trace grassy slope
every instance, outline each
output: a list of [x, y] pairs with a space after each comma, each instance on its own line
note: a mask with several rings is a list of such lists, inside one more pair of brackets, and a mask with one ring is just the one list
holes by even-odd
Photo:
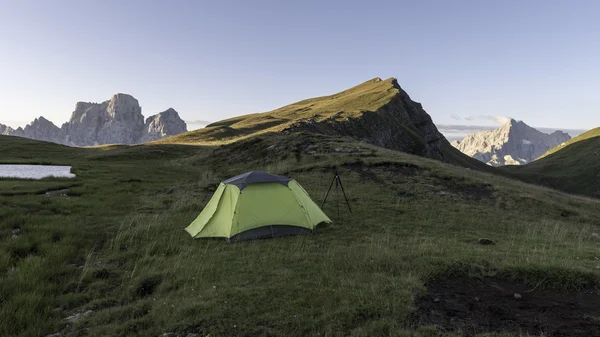
[[550, 186], [567, 192], [600, 197], [600, 128], [595, 128], [570, 140], [563, 146], [556, 147], [535, 161], [523, 166], [508, 166], [501, 169], [507, 173], [526, 181]]
[[397, 92], [392, 83], [392, 79], [383, 80], [376, 78], [334, 95], [307, 99], [272, 111], [236, 117], [210, 124], [206, 128], [189, 132], [157, 142], [188, 144], [221, 144], [250, 137], [263, 133], [280, 131], [295, 122], [313, 118], [318, 121], [334, 117], [340, 119], [359, 116], [366, 111], [374, 111], [389, 101]]
[[[598, 280], [598, 243], [590, 234], [599, 231], [600, 209], [598, 202], [422, 158], [341, 139], [318, 136], [293, 135], [287, 136], [266, 136], [217, 148], [199, 146], [153, 145], [73, 149], [11, 137], [0, 137], [0, 150], [4, 162], [41, 161], [73, 165], [77, 177], [69, 197], [32, 195], [0, 196], [0, 336], [41, 336], [62, 330], [64, 336], [157, 336], [169, 330], [185, 334], [193, 330], [205, 336], [442, 336], [429, 327], [409, 328], [414, 296], [424, 290], [424, 284], [431, 276], [464, 270], [474, 274], [503, 273], [540, 287], [576, 288]], [[318, 203], [323, 196], [337, 165], [354, 211], [350, 215], [342, 209], [341, 220], [317, 230], [317, 235], [228, 244], [223, 240], [192, 240], [183, 230], [198, 214], [221, 179], [255, 168], [295, 177]], [[93, 313], [69, 327], [64, 317], [93, 309]], [[498, 241], [496, 246], [481, 246], [473, 242], [482, 236]], [[336, 209], [333, 197], [323, 208], [335, 221]], [[44, 182], [28, 181], [31, 192], [43, 186]], [[13, 239], [12, 229], [20, 228], [23, 234]], [[309, 155], [300, 150], [308, 146], [316, 153]]]
[[592, 129], [571, 139], [563, 144], [562, 144], [551, 149], [546, 153], [539, 158], [538, 159], [538, 160], [548, 156], [559, 151], [560, 150], [572, 144], [589, 139], [597, 137], [600, 137], [600, 127], [594, 129]]
[[[344, 91], [332, 95], [308, 99], [268, 112], [251, 114], [232, 118], [213, 123], [202, 129], [192, 131], [157, 141], [156, 144], [189, 144], [209, 146], [228, 144], [233, 142], [271, 133], [276, 133], [299, 121], [312, 119], [320, 121], [332, 118], [342, 121], [348, 118], [356, 118], [369, 111], [376, 111], [391, 100], [398, 92], [393, 83], [394, 79], [390, 78], [386, 80], [375, 78]], [[491, 173], [494, 169], [477, 160], [463, 154], [448, 143], [442, 149], [448, 161], [453, 164]], [[409, 133], [416, 143], [425, 143], [424, 138], [410, 128], [406, 126], [404, 132]]]

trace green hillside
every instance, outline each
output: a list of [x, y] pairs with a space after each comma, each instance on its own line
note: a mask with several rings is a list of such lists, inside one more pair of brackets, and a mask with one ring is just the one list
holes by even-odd
[[[221, 146], [155, 144], [77, 149], [12, 137], [0, 137], [1, 162], [70, 163], [78, 178], [31, 181], [0, 179], [0, 336], [45, 336], [55, 333], [65, 336], [160, 336], [168, 331], [184, 337], [193, 332], [201, 336], [432, 336], [513, 336], [520, 330], [539, 336], [539, 330], [554, 332], [552, 325], [565, 319], [569, 310], [577, 310], [579, 336], [595, 335], [598, 309], [580, 309], [567, 304], [560, 306], [562, 318], [548, 319], [540, 312], [538, 327], [509, 317], [510, 325], [456, 318], [427, 319], [430, 305], [444, 304], [452, 295], [435, 300], [425, 297], [434, 283], [457, 277], [463, 283], [496, 280], [523, 288], [521, 302], [513, 298], [513, 288], [508, 288], [494, 301], [481, 292], [477, 311], [498, 317], [520, 311], [519, 306], [527, 305], [529, 316], [547, 307], [535, 301], [541, 297], [549, 299], [580, 296], [599, 302], [589, 290], [599, 285], [598, 239], [591, 234], [600, 232], [600, 202], [440, 162], [367, 144], [352, 139], [315, 134], [267, 134]], [[248, 170], [260, 169], [296, 178], [317, 203], [321, 201], [337, 167], [352, 207], [352, 215], [343, 208], [338, 221], [334, 193], [323, 209], [335, 223], [318, 229], [314, 235], [227, 244], [225, 240], [194, 240], [183, 230], [200, 212], [221, 180]], [[68, 188], [67, 196], [39, 194], [46, 189]]]
[[596, 197], [600, 197], [600, 128], [595, 128], [570, 140], [563, 145], [554, 148], [535, 161], [523, 166], [509, 166], [502, 168], [503, 171], [528, 182], [545, 185], [568, 192]]
[[563, 144], [560, 145], [551, 149], [546, 153], [539, 158], [537, 159], [541, 159], [567, 147], [568, 146], [576, 143], [582, 141], [592, 138], [599, 137], [600, 135], [600, 127], [598, 128], [592, 129], [573, 138]]
[[204, 128], [157, 141], [156, 144], [188, 144], [210, 146], [226, 144], [262, 135], [277, 133], [310, 133], [353, 138], [370, 144], [441, 160], [453, 164], [492, 173], [493, 169], [477, 160], [463, 154], [452, 146], [437, 129], [429, 116], [419, 103], [412, 101], [406, 92], [401, 89], [394, 77], [386, 80], [375, 78], [344, 91], [332, 95], [308, 99], [268, 112], [240, 116], [213, 123]]
[[383, 105], [391, 100], [398, 90], [391, 84], [394, 79], [383, 80], [376, 78], [349, 89], [333, 95], [308, 99], [268, 112], [251, 114], [232, 118], [210, 124], [205, 128], [189, 132], [157, 142], [192, 144], [222, 144], [268, 132], [280, 131], [301, 120], [310, 120], [321, 121], [333, 118], [337, 120], [342, 120], [354, 117], [358, 117], [367, 111], [375, 111]]

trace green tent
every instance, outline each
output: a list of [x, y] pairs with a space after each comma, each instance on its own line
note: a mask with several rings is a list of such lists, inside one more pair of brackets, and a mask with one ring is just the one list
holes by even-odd
[[193, 238], [214, 237], [222, 237], [227, 238], [229, 242], [260, 238], [313, 233], [313, 229], [320, 223], [331, 223], [331, 221], [311, 199], [305, 190], [293, 179], [286, 177], [274, 175], [261, 171], [251, 171], [221, 182], [211, 199], [196, 219], [185, 229]]

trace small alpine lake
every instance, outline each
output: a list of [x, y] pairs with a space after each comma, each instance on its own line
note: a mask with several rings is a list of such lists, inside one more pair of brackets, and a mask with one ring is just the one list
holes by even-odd
[[50, 177], [63, 178], [76, 178], [75, 174], [71, 173], [71, 166], [41, 165], [8, 164], [0, 164], [0, 178], [32, 179], [36, 179], [37, 180]]

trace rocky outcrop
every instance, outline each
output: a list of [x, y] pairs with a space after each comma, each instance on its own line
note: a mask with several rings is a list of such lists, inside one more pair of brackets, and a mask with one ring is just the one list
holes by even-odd
[[173, 108], [170, 108], [165, 111], [147, 118], [144, 127], [144, 133], [141, 139], [141, 142], [149, 142], [187, 132], [187, 124], [180, 118], [178, 114]]
[[561, 131], [556, 131], [550, 134], [543, 133], [529, 126], [523, 122], [512, 119], [507, 123], [495, 130], [470, 134], [461, 141], [457, 141], [451, 144], [462, 152], [491, 166], [514, 165], [522, 165], [530, 162], [541, 156], [549, 150], [567, 141], [571, 138], [568, 134]]
[[[334, 135], [348, 136], [359, 139], [368, 143], [383, 147], [447, 161], [445, 147], [451, 148], [445, 137], [440, 133], [430, 117], [420, 103], [413, 101], [410, 97], [399, 85], [395, 78], [391, 78], [385, 81], [389, 88], [385, 88], [395, 92], [389, 101], [381, 106], [375, 111], [365, 111], [356, 116], [340, 120], [335, 116], [329, 119], [321, 121], [310, 120], [297, 123], [289, 129], [295, 131], [304, 130]], [[377, 78], [371, 81], [384, 83], [382, 79]]]
[[74, 146], [92, 146], [106, 144], [134, 144], [159, 139], [188, 131], [185, 122], [179, 118], [178, 113], [172, 108], [162, 113], [152, 116], [145, 122], [138, 100], [130, 95], [118, 93], [108, 100], [101, 103], [81, 102], [77, 103], [69, 121], [59, 128], [42, 116], [24, 128], [12, 129], [0, 124], [0, 134], [16, 136]]

